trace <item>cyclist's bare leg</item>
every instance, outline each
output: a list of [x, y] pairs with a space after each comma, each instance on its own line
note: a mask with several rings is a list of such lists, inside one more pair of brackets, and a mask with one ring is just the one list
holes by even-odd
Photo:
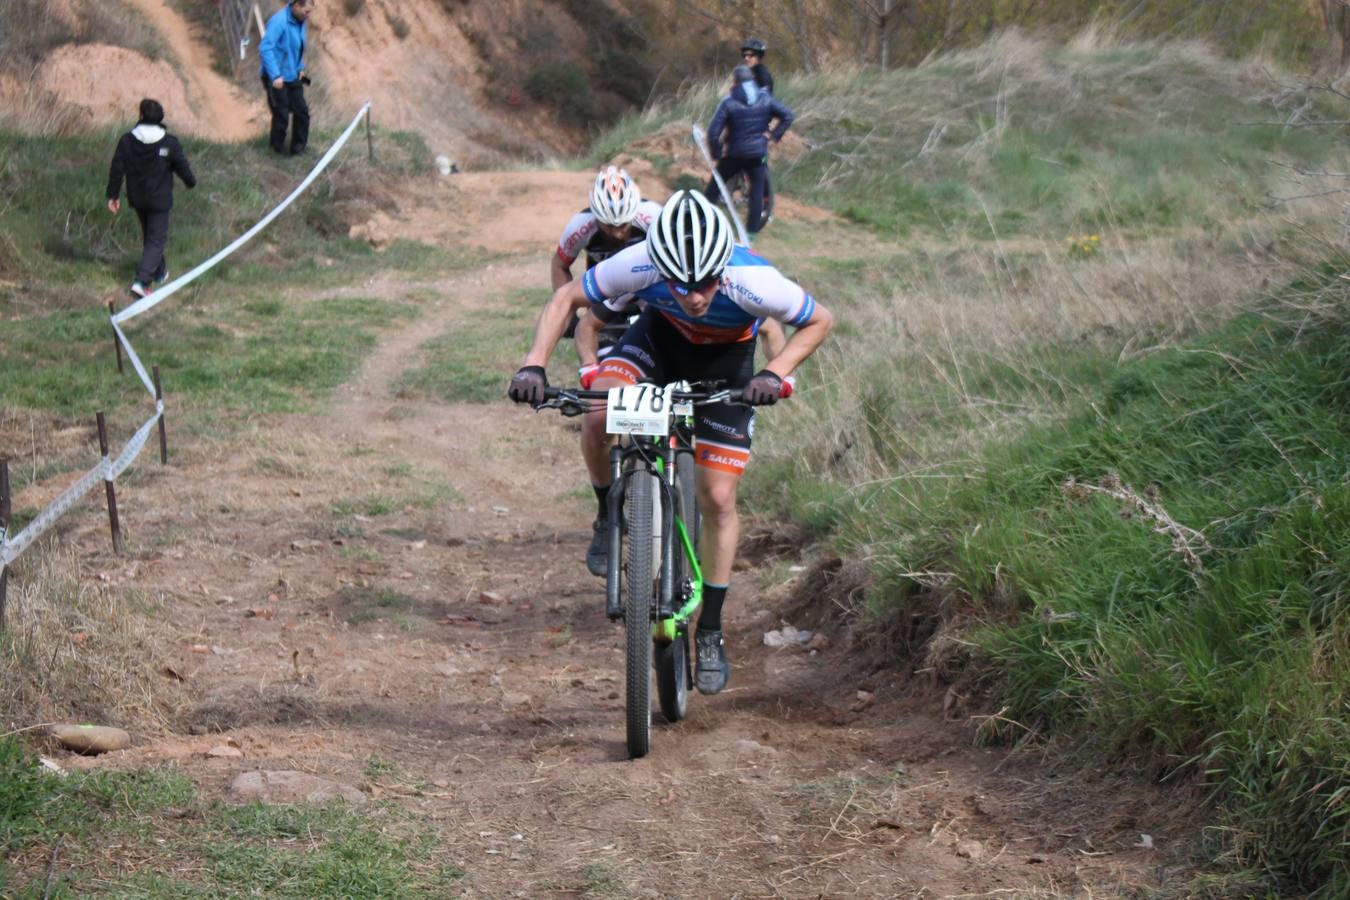
[[716, 694], [727, 686], [731, 672], [722, 631], [721, 616], [734, 560], [739, 530], [736, 497], [739, 474], [702, 466], [696, 469], [698, 501], [702, 517], [702, 528], [700, 554], [703, 562], [704, 587], [703, 606], [700, 612], [695, 640], [696, 645], [695, 686], [704, 694]]
[[700, 550], [704, 581], [710, 584], [727, 585], [730, 580], [739, 533], [739, 521], [736, 503], [739, 475], [698, 465], [696, 482], [699, 508], [702, 515]]
[[[596, 408], [586, 414], [583, 419], [581, 435], [581, 450], [592, 484], [598, 487], [608, 486], [611, 481], [609, 453], [614, 438], [605, 431], [606, 413], [603, 404], [596, 404]], [[593, 382], [592, 390], [608, 390], [609, 388], [625, 386], [631, 382], [614, 376], [600, 376]]]

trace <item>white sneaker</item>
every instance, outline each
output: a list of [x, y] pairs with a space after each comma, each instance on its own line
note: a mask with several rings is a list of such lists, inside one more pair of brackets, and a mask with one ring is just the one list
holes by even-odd
[[132, 296], [139, 299], [147, 296], [151, 293], [141, 282], [137, 281], [130, 286], [130, 292]]

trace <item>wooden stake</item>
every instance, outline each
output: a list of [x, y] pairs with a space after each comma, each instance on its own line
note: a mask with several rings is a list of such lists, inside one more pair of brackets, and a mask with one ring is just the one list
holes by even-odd
[[266, 26], [258, 4], [253, 4], [253, 11], [260, 37], [265, 36], [265, 32]]
[[[112, 478], [105, 478], [105, 486], [113, 544], [115, 553], [121, 553], [123, 549], [123, 543], [117, 510], [114, 485]], [[96, 417], [101, 453], [104, 458], [108, 457], [109, 451], [104, 413], [100, 411]]]
[[[115, 329], [113, 331], [113, 337], [116, 357], [117, 367], [119, 374], [124, 374], [124, 369], [119, 337]], [[113, 300], [108, 300], [107, 307], [110, 318], [115, 314], [115, 310]]]
[[[6, 528], [10, 525], [11, 507], [9, 469], [8, 459], [0, 458], [0, 528]], [[5, 613], [7, 594], [8, 566], [0, 565], [0, 631], [4, 631]]]
[[374, 162], [373, 146], [373, 142], [371, 130], [371, 113], [368, 107], [365, 117], [365, 129], [368, 146], [368, 160]]
[[[165, 417], [162, 410], [159, 415], [158, 427], [160, 446], [161, 463], [167, 465], [167, 443]], [[157, 403], [157, 408], [162, 407], [163, 395], [159, 365], [154, 365], [152, 369]]]

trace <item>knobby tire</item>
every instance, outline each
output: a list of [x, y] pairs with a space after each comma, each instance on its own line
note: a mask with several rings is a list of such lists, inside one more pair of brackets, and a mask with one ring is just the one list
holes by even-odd
[[[692, 681], [689, 659], [689, 636], [687, 630], [682, 627], [675, 640], [667, 643], [657, 643], [654, 648], [659, 704], [664, 717], [672, 723], [682, 720], [687, 713], [688, 692]], [[675, 481], [677, 513], [684, 522], [691, 541], [697, 549], [700, 522], [696, 505], [694, 474], [694, 454], [687, 451], [679, 451], [675, 459]], [[676, 540], [674, 583], [677, 591], [692, 571], [681, 541]], [[674, 602], [678, 609], [682, 601], [678, 595]]]
[[639, 468], [630, 474], [624, 492], [624, 514], [627, 527], [624, 619], [626, 638], [625, 666], [627, 746], [630, 758], [641, 758], [649, 752], [651, 717], [650, 687], [652, 663], [651, 607], [653, 600], [653, 519], [658, 512], [654, 490], [656, 477]]

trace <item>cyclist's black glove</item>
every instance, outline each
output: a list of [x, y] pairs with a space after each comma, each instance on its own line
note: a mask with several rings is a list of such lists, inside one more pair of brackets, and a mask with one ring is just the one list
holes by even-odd
[[752, 406], [763, 405], [772, 405], [778, 401], [783, 382], [779, 376], [768, 370], [762, 370], [749, 381], [743, 390], [742, 395], [744, 402]]
[[545, 401], [545, 390], [548, 385], [545, 369], [541, 366], [524, 366], [517, 371], [513, 377], [508, 388], [508, 395], [515, 403], [528, 403], [533, 406], [537, 406]]

